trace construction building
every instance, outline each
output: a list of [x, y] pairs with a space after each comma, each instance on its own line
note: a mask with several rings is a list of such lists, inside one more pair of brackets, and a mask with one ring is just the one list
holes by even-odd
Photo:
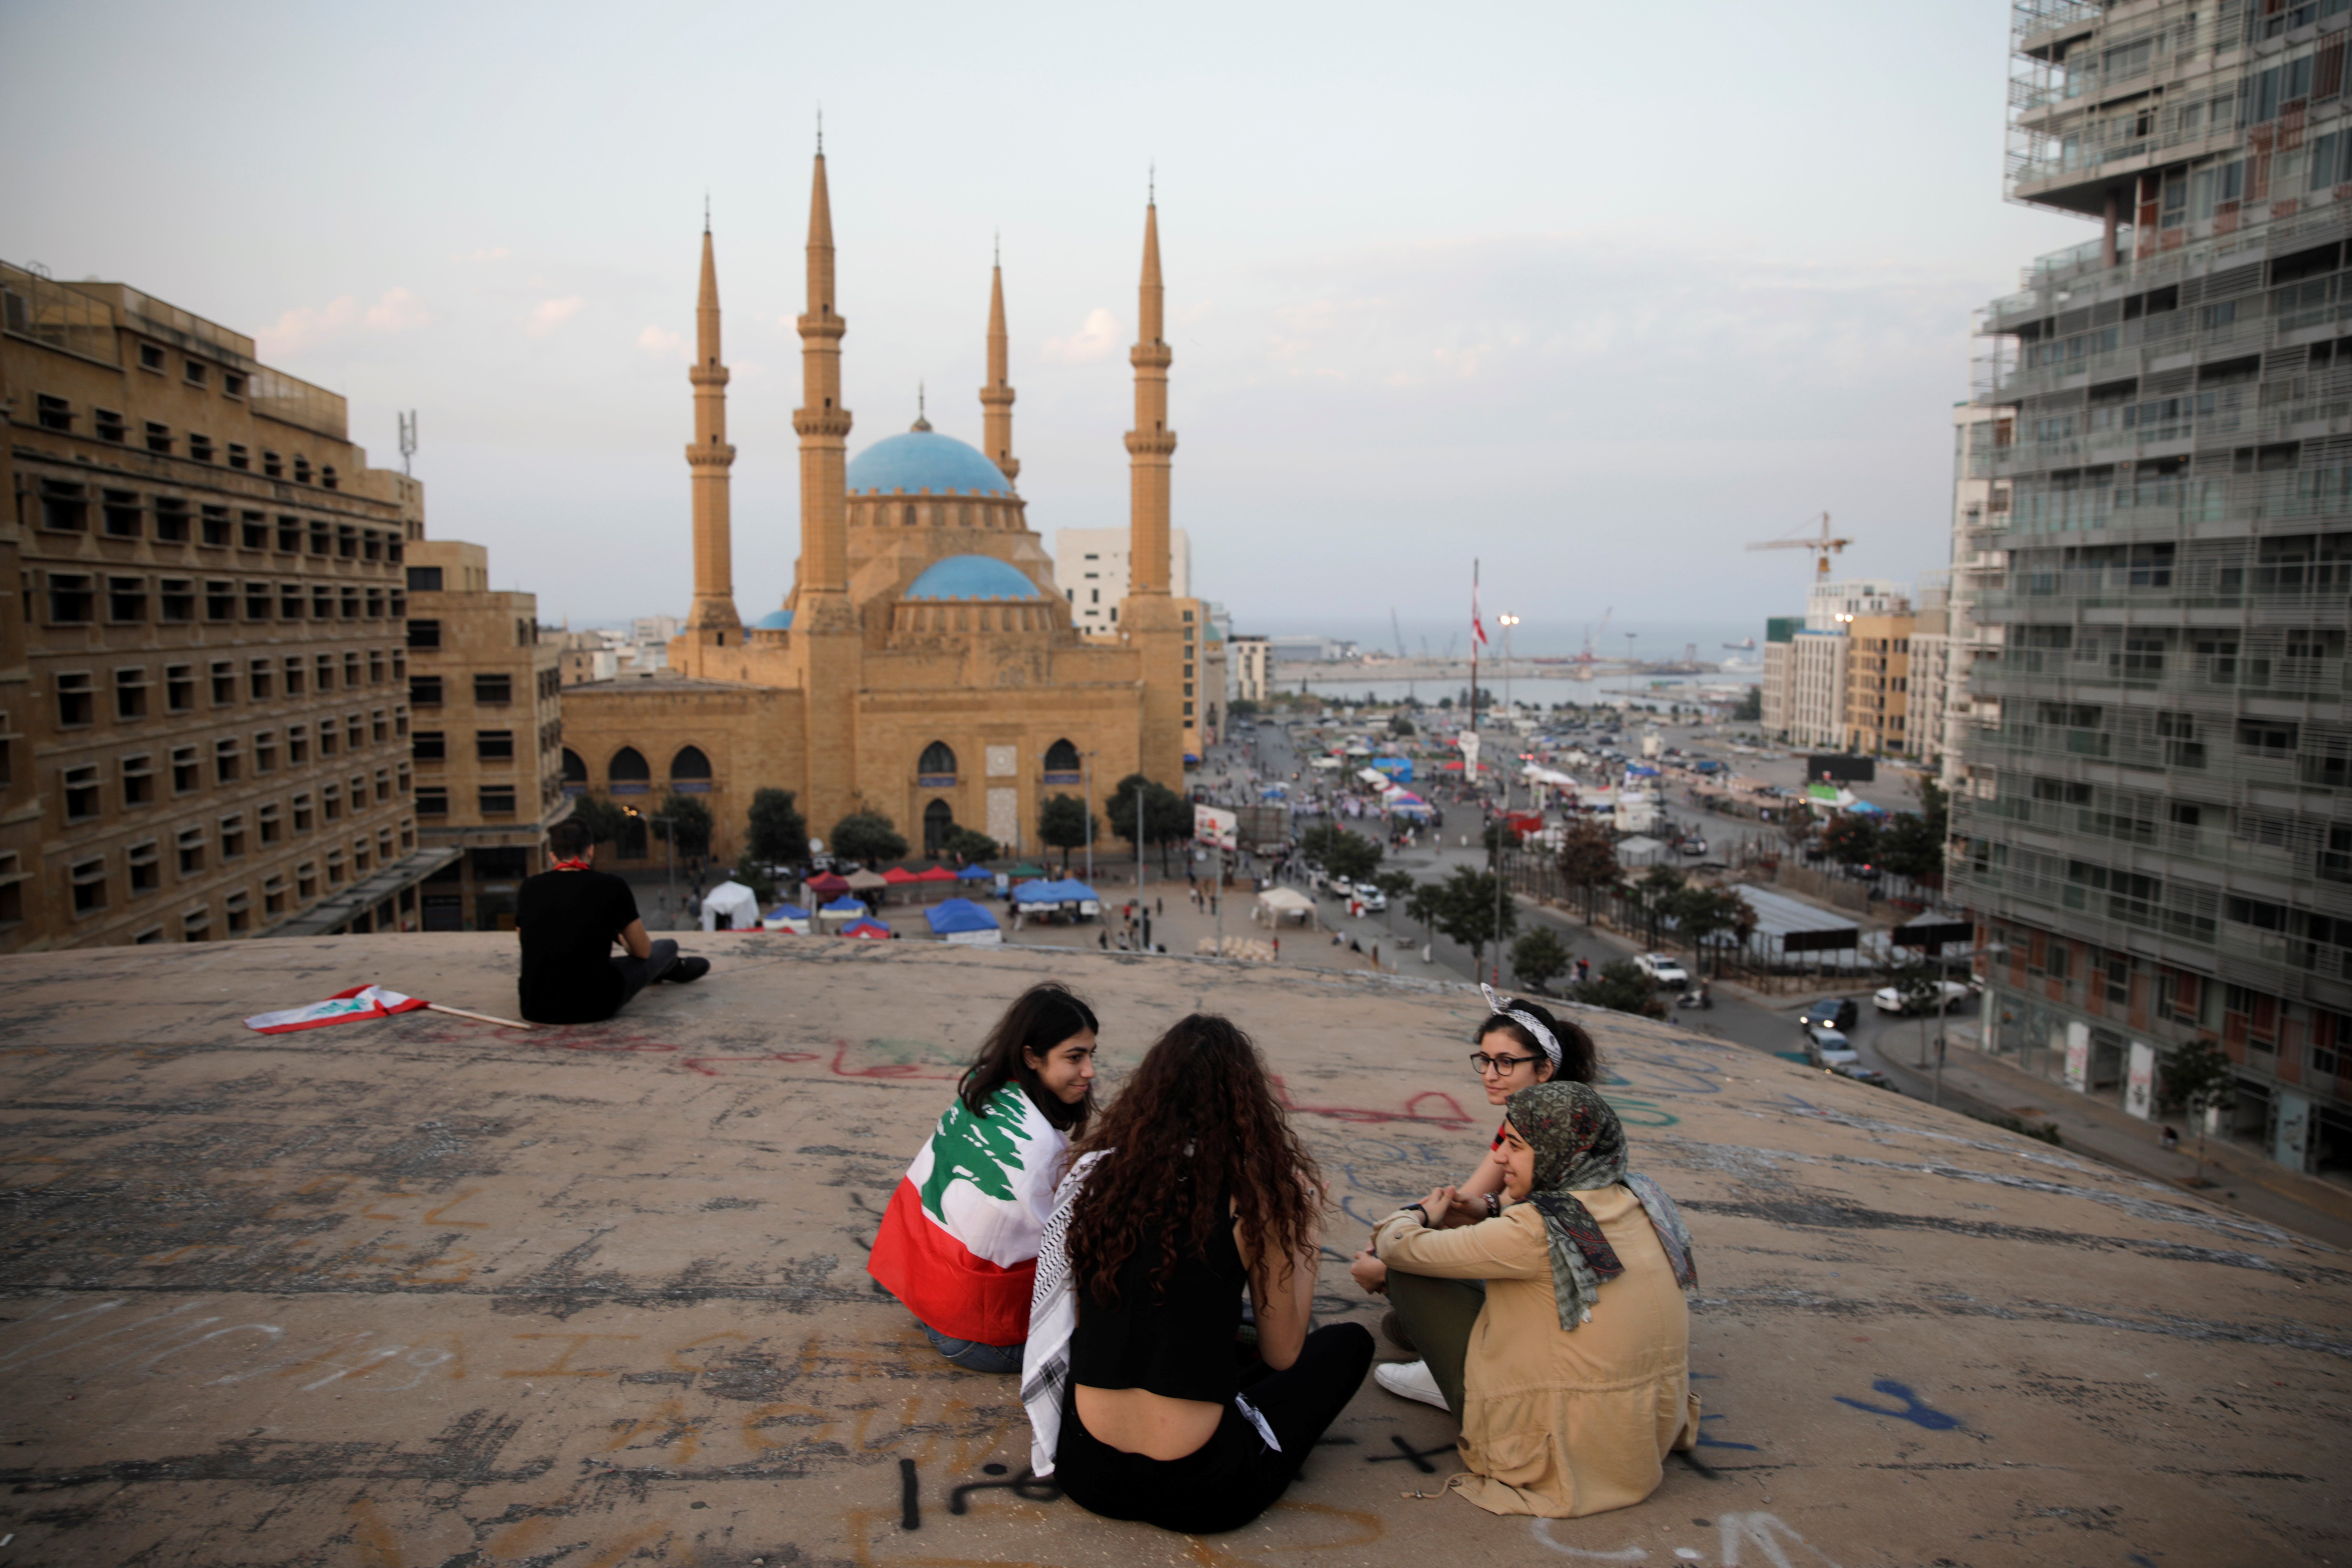
[[417, 884], [455, 855], [420, 844], [411, 795], [404, 563], [423, 532], [422, 485], [403, 474], [373, 468], [349, 437], [344, 398], [259, 363], [251, 339], [119, 283], [59, 283], [33, 268], [0, 265], [0, 951], [415, 927]]
[[1266, 702], [1270, 687], [1271, 647], [1268, 638], [1261, 635], [1238, 635], [1230, 639], [1229, 655], [1232, 661], [1232, 694], [1234, 700], [1244, 700], [1262, 705]]
[[560, 650], [539, 634], [534, 595], [492, 590], [485, 547], [457, 542], [423, 541], [409, 547], [407, 643], [416, 822], [421, 843], [463, 851], [421, 885], [420, 926], [426, 931], [511, 930], [515, 893], [521, 879], [543, 868], [544, 831], [572, 809], [562, 789]]
[[1768, 617], [1759, 688], [1760, 721], [1767, 737], [1784, 742], [1789, 739], [1793, 710], [1794, 637], [1803, 626], [1802, 616]]
[[[1055, 584], [1071, 607], [1072, 623], [1084, 634], [1116, 636], [1119, 605], [1129, 592], [1129, 532], [1124, 529], [1059, 529], [1055, 533], [1054, 570]], [[1191, 595], [1190, 539], [1183, 529], [1170, 530], [1171, 593], [1181, 598]]]
[[1858, 616], [1847, 624], [1846, 687], [1842, 719], [1843, 750], [1861, 755], [1901, 755], [1908, 750], [1909, 676], [1916, 616], [1907, 611], [1902, 614]]
[[2336, 4], [2102, 4], [2026, 0], [2014, 7], [2008, 195], [2097, 223], [2094, 238], [2030, 267], [2021, 289], [1984, 308], [1974, 427], [1993, 437], [1963, 447], [1990, 495], [1968, 542], [2000, 562], [1956, 595], [1991, 636], [1973, 647], [1954, 818], [1956, 888], [1976, 913], [1985, 957], [1987, 1048], [2141, 1116], [2162, 1115], [2158, 1062], [2183, 1042], [2217, 1041], [2234, 1065], [2235, 1099], [2217, 1124], [2298, 1170], [2343, 1170], [2352, 1158], [2352, 738], [2345, 643], [2352, 624], [2352, 444], [2342, 416], [2352, 384], [2352, 110], [2343, 70], [2351, 8]]

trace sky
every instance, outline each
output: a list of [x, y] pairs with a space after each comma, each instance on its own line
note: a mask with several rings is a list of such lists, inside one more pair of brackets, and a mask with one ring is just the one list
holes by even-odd
[[1833, 517], [1843, 574], [1912, 579], [1948, 555], [1952, 404], [1967, 397], [1971, 311], [2016, 288], [2021, 266], [2092, 235], [2083, 221], [2003, 203], [2000, 185], [2009, 5], [1997, 0], [1851, 4], [1516, 5], [178, 5], [0, 2], [0, 257], [125, 283], [257, 338], [266, 363], [342, 393], [373, 463], [396, 467], [396, 413], [417, 410], [428, 533], [488, 545], [496, 583], [537, 592], [543, 619], [583, 625], [685, 609], [691, 584], [686, 381], [707, 192], [726, 310], [737, 605], [748, 619], [782, 602], [797, 550], [796, 364], [812, 153], [821, 110], [833, 198], [852, 454], [912, 423], [921, 385], [937, 428], [977, 443], [992, 245], [1004, 263], [1021, 487], [1034, 530], [1123, 525], [1142, 208], [1155, 172], [1168, 292], [1175, 521], [1192, 539], [1194, 589], [1258, 633], [1466, 624], [1474, 559], [1488, 609], [1521, 615], [1521, 652], [1571, 651], [1592, 625], [1745, 628], [1801, 608], [1811, 558], [1743, 548]]

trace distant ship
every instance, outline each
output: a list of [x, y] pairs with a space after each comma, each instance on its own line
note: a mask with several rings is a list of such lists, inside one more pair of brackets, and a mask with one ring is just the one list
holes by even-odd
[[1753, 651], [1757, 646], [1756, 640], [1751, 637], [1738, 642], [1726, 642], [1721, 645], [1724, 649], [1742, 651]]

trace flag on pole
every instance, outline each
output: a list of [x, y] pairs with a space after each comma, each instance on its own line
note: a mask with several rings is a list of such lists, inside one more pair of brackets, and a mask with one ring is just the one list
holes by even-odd
[[371, 984], [340, 992], [329, 999], [307, 1006], [251, 1016], [245, 1020], [247, 1026], [257, 1032], [273, 1033], [294, 1032], [362, 1019], [377, 1019], [427, 1007], [428, 1003]]
[[1005, 1085], [988, 1101], [986, 1115], [974, 1115], [959, 1097], [951, 1103], [890, 1199], [869, 1258], [867, 1271], [922, 1322], [943, 1335], [996, 1346], [1025, 1342], [1037, 1252], [1045, 1224], [1049, 1218], [1068, 1138], [1044, 1117], [1017, 1082]]
[[1479, 646], [1486, 646], [1488, 640], [1483, 626], [1483, 619], [1479, 606], [1479, 586], [1476, 574], [1474, 570], [1473, 611], [1473, 625], [1475, 639]]

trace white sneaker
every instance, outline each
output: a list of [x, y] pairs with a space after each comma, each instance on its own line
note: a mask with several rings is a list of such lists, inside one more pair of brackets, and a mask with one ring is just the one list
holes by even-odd
[[1379, 1384], [1391, 1394], [1444, 1409], [1450, 1409], [1424, 1360], [1407, 1363], [1379, 1363], [1373, 1369], [1373, 1374]]

